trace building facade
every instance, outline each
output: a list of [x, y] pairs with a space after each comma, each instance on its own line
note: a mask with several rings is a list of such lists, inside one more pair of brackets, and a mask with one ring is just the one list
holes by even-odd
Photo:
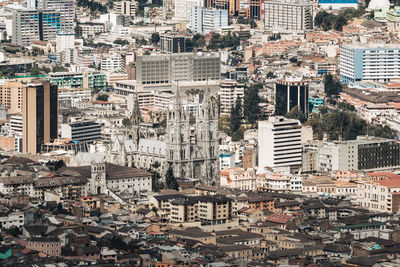
[[58, 97], [57, 86], [51, 84], [47, 81], [42, 81], [38, 80], [28, 84], [23, 90], [23, 110], [22, 114], [23, 122], [23, 152], [28, 153], [35, 154], [39, 153], [42, 143], [49, 142], [57, 137], [58, 133]]
[[236, 82], [237, 81], [231, 80], [225, 80], [220, 82], [220, 114], [223, 115], [229, 115], [233, 106], [234, 106], [238, 98], [242, 99], [242, 103], [243, 105], [244, 93], [244, 84]]
[[213, 8], [202, 8], [198, 6], [191, 8], [188, 28], [193, 32], [200, 33], [204, 33], [209, 34], [207, 33], [213, 32], [223, 27], [228, 27], [228, 10], [224, 10]]
[[293, 30], [298, 31], [311, 30], [313, 27], [313, 8], [311, 4], [299, 2], [294, 1], [290, 2], [264, 1], [264, 21], [266, 29], [270, 29], [288, 31]]
[[186, 48], [185, 36], [175, 33], [165, 33], [160, 35], [160, 42], [161, 52], [166, 53], [180, 53], [185, 52]]
[[400, 70], [398, 67], [398, 63], [400, 60], [400, 45], [394, 44], [347, 44], [340, 47], [340, 61], [339, 65], [340, 75], [340, 82], [345, 83], [365, 80], [378, 81], [389, 81], [393, 79], [400, 79]]
[[75, 14], [74, 1], [72, 0], [43, 0], [44, 8], [54, 10], [56, 10], [60, 12], [60, 30], [67, 31], [74, 31], [74, 20]]
[[180, 54], [158, 55], [142, 55], [137, 57], [136, 64], [136, 80], [138, 84], [166, 84], [178, 81], [193, 81], [218, 80], [220, 79], [220, 53], [199, 53], [195, 54], [191, 53], [182, 53]]
[[298, 120], [291, 119], [287, 119], [281, 116], [277, 116], [273, 117], [270, 117], [268, 121], [258, 121], [258, 131], [259, 153], [258, 160], [259, 172], [265, 171], [265, 168], [272, 167], [284, 167], [299, 168], [302, 163], [302, 148], [301, 144], [302, 140], [302, 126]]
[[275, 84], [275, 114], [284, 116], [291, 110], [295, 107], [299, 107], [305, 115], [309, 113], [309, 86], [308, 82], [304, 81], [296, 81], [282, 80], [278, 80]]
[[21, 113], [23, 104], [22, 97], [23, 88], [26, 87], [26, 83], [24, 83], [21, 81], [15, 80], [11, 80], [7, 79], [0, 83], [0, 103], [6, 107], [7, 111], [7, 113], [12, 114]]
[[101, 139], [101, 125], [93, 121], [78, 121], [66, 124], [61, 124], [61, 137], [70, 139], [71, 141], [90, 142]]

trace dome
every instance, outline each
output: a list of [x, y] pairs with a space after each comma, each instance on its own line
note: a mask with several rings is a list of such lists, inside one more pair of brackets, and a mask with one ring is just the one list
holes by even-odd
[[371, 0], [371, 1], [368, 6], [368, 8], [373, 9], [388, 9], [390, 8], [390, 4], [389, 0]]

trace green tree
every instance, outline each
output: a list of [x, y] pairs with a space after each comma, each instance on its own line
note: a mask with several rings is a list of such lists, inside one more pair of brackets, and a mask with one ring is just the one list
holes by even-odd
[[123, 126], [126, 127], [130, 127], [131, 126], [131, 122], [129, 118], [124, 118], [122, 121]]
[[159, 43], [160, 39], [160, 37], [159, 33], [155, 32], [157, 33], [152, 33], [151, 38], [151, 43], [155, 44], [155, 45]]
[[273, 72], [269, 71], [266, 76], [268, 80], [269, 79], [273, 79], [276, 78], [276, 77]]
[[97, 96], [96, 100], [101, 101], [108, 101], [109, 97], [109, 95], [105, 94], [101, 94]]
[[259, 106], [260, 100], [259, 94], [259, 90], [263, 87], [261, 84], [253, 84], [245, 90], [244, 101], [244, 115], [247, 122], [251, 124], [254, 124], [260, 116], [261, 114], [261, 110]]
[[167, 188], [175, 190], [177, 190], [179, 189], [179, 185], [174, 176], [172, 166], [170, 165], [167, 171], [165, 176], [166, 178], [166, 184]]
[[307, 117], [304, 113], [299, 106], [295, 106], [297, 107], [293, 107], [286, 115], [287, 118], [296, 119], [303, 123], [307, 121]]
[[233, 133], [239, 130], [241, 123], [242, 106], [241, 103], [242, 102], [240, 97], [237, 97], [235, 105], [232, 105], [230, 117], [230, 131]]
[[66, 166], [65, 162], [62, 160], [55, 160], [53, 161], [48, 161], [46, 164], [46, 165], [50, 170], [51, 171], [56, 171], [65, 166]]
[[62, 66], [58, 65], [57, 65], [52, 68], [52, 72], [67, 72], [68, 70], [68, 69]]
[[334, 79], [332, 75], [330, 73], [324, 76], [324, 88], [325, 94], [329, 97], [333, 96], [334, 95], [338, 95], [342, 90], [342, 86], [338, 80]]

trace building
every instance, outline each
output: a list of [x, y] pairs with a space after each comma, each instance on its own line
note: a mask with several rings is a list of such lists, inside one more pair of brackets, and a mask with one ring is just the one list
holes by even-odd
[[319, 141], [308, 143], [303, 156], [304, 163], [309, 165], [303, 167], [311, 171], [329, 172], [334, 171], [368, 170], [391, 169], [398, 168], [400, 165], [400, 145], [396, 140], [367, 136], [358, 136], [356, 140], [340, 141], [325, 141], [323, 142]]
[[9, 213], [0, 213], [0, 227], [2, 228], [9, 229], [15, 227], [20, 228], [24, 225], [25, 221], [25, 217], [23, 212], [11, 212]]
[[71, 107], [76, 107], [77, 104], [82, 102], [86, 102], [91, 100], [91, 90], [88, 88], [77, 87], [75, 88], [59, 88], [58, 91], [58, 99], [60, 106]]
[[101, 64], [101, 70], [104, 71], [117, 71], [122, 69], [122, 59], [120, 54], [114, 53], [115, 54], [107, 55], [107, 56], [102, 58], [101, 61], [100, 66]]
[[47, 9], [56, 10], [60, 12], [60, 21], [61, 25], [60, 30], [65, 31], [74, 31], [74, 20], [75, 16], [74, 1], [72, 0], [42, 0], [43, 2], [44, 7], [43, 8]]
[[220, 93], [219, 91], [220, 99], [220, 114], [223, 115], [230, 115], [231, 109], [235, 104], [237, 100], [238, 96], [242, 101], [242, 105], [243, 104], [244, 94], [244, 84], [236, 82], [237, 81], [231, 80], [223, 80], [220, 84]]
[[188, 21], [189, 19], [190, 10], [194, 7], [201, 7], [203, 6], [203, 2], [200, 0], [176, 0], [175, 3], [175, 18], [180, 20], [184, 20]]
[[58, 99], [57, 86], [49, 84], [50, 82], [42, 80], [36, 80], [24, 87], [22, 96], [23, 100], [23, 110], [22, 114], [23, 128], [23, 144], [22, 146], [23, 152], [28, 153], [35, 154], [39, 153], [42, 143], [49, 142], [57, 137], [58, 133]]
[[58, 32], [57, 33], [56, 40], [56, 44], [57, 62], [60, 64], [70, 64], [75, 63], [77, 62], [78, 54], [77, 50], [75, 48], [75, 36], [74, 32], [70, 31], [60, 31]]
[[279, 80], [275, 82], [275, 114], [284, 116], [291, 110], [295, 107], [299, 107], [306, 116], [309, 112], [309, 85], [307, 81], [303, 81]]
[[26, 249], [28, 249], [36, 251], [41, 252], [49, 256], [56, 257], [61, 257], [61, 250], [62, 244], [61, 240], [57, 237], [33, 237], [26, 241], [25, 245]]
[[400, 211], [400, 176], [389, 172], [390, 173], [368, 173], [368, 181], [364, 183], [359, 183], [357, 187], [357, 201], [359, 205], [363, 208], [373, 211], [379, 212], [396, 213]]
[[99, 139], [101, 139], [101, 125], [93, 121], [78, 121], [66, 124], [61, 124], [61, 137], [70, 139], [72, 141], [89, 142], [89, 143]]
[[186, 51], [186, 47], [185, 36], [182, 35], [178, 33], [165, 33], [160, 35], [160, 40], [161, 52], [166, 53], [181, 53]]
[[56, 85], [61, 88], [88, 88], [92, 91], [105, 90], [106, 88], [106, 75], [98, 71], [85, 71], [83, 72], [63, 72], [49, 73], [47, 77], [51, 84]]
[[321, 9], [326, 9], [330, 10], [334, 9], [351, 8], [357, 9], [358, 7], [358, 0], [345, 0], [347, 1], [339, 0], [319, 0], [318, 3], [319, 7], [323, 8]]
[[340, 62], [339, 66], [340, 72], [340, 81], [343, 83], [366, 80], [377, 81], [389, 81], [393, 79], [400, 79], [400, 70], [397, 66], [397, 63], [400, 59], [400, 45], [394, 44], [371, 44], [347, 44], [340, 47]]
[[220, 152], [219, 156], [219, 160], [220, 170], [222, 170], [230, 168], [234, 168], [235, 166], [235, 153], [233, 152]]
[[126, 16], [132, 17], [136, 16], [137, 9], [138, 9], [136, 1], [117, 1], [113, 3], [113, 11], [118, 14], [120, 14]]
[[229, 188], [234, 189], [249, 191], [254, 191], [257, 189], [256, 180], [257, 182], [257, 177], [255, 171], [251, 169], [247, 170], [246, 170], [239, 168], [231, 168], [227, 169], [224, 169], [224, 170], [220, 172], [220, 186]]
[[104, 23], [96, 22], [78, 22], [77, 25], [75, 32], [76, 30], [76, 36], [79, 37], [83, 37], [87, 38], [96, 36], [98, 34], [105, 32], [105, 25]]
[[188, 28], [193, 32], [209, 34], [207, 33], [213, 32], [223, 27], [228, 27], [228, 10], [223, 10], [212, 8], [203, 8], [199, 6], [196, 6], [190, 9], [190, 16]]
[[258, 121], [258, 144], [259, 146], [258, 161], [259, 172], [265, 172], [265, 168], [270, 167], [290, 167], [295, 169], [300, 167], [302, 162], [302, 126], [298, 120], [291, 119], [287, 119], [281, 116], [273, 116], [267, 121]]
[[182, 53], [180, 54], [156, 55], [142, 55], [137, 57], [136, 64], [136, 80], [138, 84], [166, 84], [178, 81], [195, 81], [216, 80], [220, 79], [220, 53]]
[[294, 1], [281, 2], [273, 1], [264, 1], [264, 17], [265, 28], [268, 29], [282, 31], [298, 31], [311, 30], [313, 27], [313, 8], [311, 3], [306, 3]]
[[43, 41], [51, 41], [56, 39], [56, 34], [61, 28], [61, 17], [60, 12], [53, 9], [42, 10], [19, 8], [13, 10], [12, 37], [12, 43], [27, 47], [34, 41], [40, 40]]
[[22, 97], [23, 88], [26, 87], [26, 83], [24, 83], [21, 81], [13, 79], [14, 80], [8, 79], [7, 80], [3, 80], [0, 84], [0, 104], [4, 105], [6, 107], [8, 115], [9, 114], [14, 114], [19, 113], [23, 110], [22, 109], [23, 104]]

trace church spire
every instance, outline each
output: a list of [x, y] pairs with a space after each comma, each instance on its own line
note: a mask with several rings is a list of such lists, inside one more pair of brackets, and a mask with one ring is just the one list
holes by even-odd
[[137, 93], [133, 93], [132, 95], [133, 101], [133, 106], [131, 120], [131, 126], [130, 135], [132, 138], [136, 147], [138, 147], [140, 136], [140, 127], [141, 115]]
[[181, 102], [179, 88], [179, 81], [176, 81], [175, 96], [174, 109], [176, 110], [180, 110]]

